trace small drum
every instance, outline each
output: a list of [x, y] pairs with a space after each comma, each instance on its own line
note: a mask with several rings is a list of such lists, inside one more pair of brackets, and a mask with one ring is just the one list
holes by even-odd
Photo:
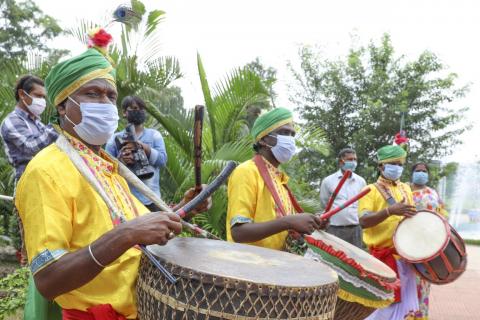
[[341, 239], [323, 231], [316, 231], [312, 235], [304, 237], [308, 246], [305, 256], [325, 263], [338, 273], [340, 286], [334, 319], [337, 320], [362, 320], [366, 318], [378, 308], [383, 308], [389, 306], [394, 300], [394, 290], [399, 284], [394, 271], [382, 262], [364, 251]]
[[426, 280], [435, 284], [444, 284], [449, 283], [457, 279], [466, 270], [467, 257], [465, 245], [463, 240], [451, 225], [449, 225], [446, 219], [433, 212], [424, 210], [419, 212], [411, 218], [403, 219], [399, 224], [394, 235], [394, 243], [397, 253], [405, 260], [413, 264], [418, 274]]
[[165, 246], [149, 246], [148, 248], [178, 280], [175, 285], [169, 283], [149, 261], [146, 257], [142, 257], [137, 285], [137, 299], [139, 320], [175, 319], [320, 319], [325, 320], [333, 319], [338, 287], [338, 277], [332, 269], [303, 257], [249, 245], [197, 238], [175, 238]]

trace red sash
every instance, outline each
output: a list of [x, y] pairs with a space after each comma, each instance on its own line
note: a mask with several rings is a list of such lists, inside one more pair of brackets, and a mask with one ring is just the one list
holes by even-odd
[[[261, 155], [258, 154], [254, 156], [253, 160], [257, 167], [259, 172], [263, 179], [265, 184], [270, 192], [276, 205], [277, 217], [287, 216], [287, 213], [278, 193], [275, 188], [274, 183], [268, 171], [265, 161]], [[285, 189], [286, 189], [290, 199], [294, 208], [297, 213], [302, 213], [305, 211], [301, 207], [293, 194], [286, 184], [284, 185]]]
[[[393, 270], [394, 270], [399, 280], [399, 276], [398, 269], [394, 255], [396, 252], [395, 248], [375, 248], [371, 247], [373, 248], [369, 248], [370, 253], [376, 258], [383, 262]], [[400, 302], [401, 300], [401, 294], [400, 281], [398, 286], [394, 291], [394, 296], [395, 302]]]
[[103, 305], [98, 305], [87, 309], [87, 311], [83, 311], [72, 309], [62, 309], [62, 319], [65, 320], [127, 320], [124, 316], [117, 313], [110, 304], [101, 304]]

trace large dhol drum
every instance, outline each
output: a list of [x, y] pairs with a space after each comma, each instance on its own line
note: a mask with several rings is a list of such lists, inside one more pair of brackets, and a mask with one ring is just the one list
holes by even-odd
[[322, 262], [329, 266], [338, 273], [340, 289], [339, 290], [334, 319], [337, 320], [362, 320], [366, 318], [378, 308], [383, 308], [388, 306], [394, 301], [394, 288], [400, 284], [394, 271], [382, 262], [364, 251], [341, 239], [323, 231], [316, 231], [312, 235], [304, 237], [308, 246], [305, 256]]
[[137, 300], [139, 319], [146, 320], [169, 319], [326, 319], [333, 319], [338, 287], [338, 278], [335, 272], [327, 267], [300, 256], [253, 246], [198, 238], [175, 238], [165, 246], [149, 246], [148, 248], [169, 271], [179, 279], [176, 284], [170, 284], [146, 258], [142, 257], [137, 286]]
[[453, 227], [449, 225], [446, 219], [433, 212], [424, 210], [419, 212], [413, 217], [404, 219], [400, 222], [395, 232], [394, 239], [394, 243], [397, 253], [405, 260], [413, 264], [418, 274], [426, 280], [435, 284], [444, 284], [452, 282], [456, 279], [465, 271], [467, 262], [467, 257], [465, 245], [463, 240]]

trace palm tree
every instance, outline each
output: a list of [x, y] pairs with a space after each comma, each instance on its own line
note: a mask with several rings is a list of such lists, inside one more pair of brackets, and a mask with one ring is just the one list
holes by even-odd
[[[251, 158], [253, 154], [249, 132], [245, 117], [247, 107], [252, 104], [268, 101], [269, 97], [268, 92], [257, 74], [246, 68], [234, 70], [214, 86], [213, 91], [209, 85], [200, 55], [197, 55], [197, 61], [199, 77], [202, 88], [206, 110], [203, 132], [202, 146], [203, 150], [202, 178], [204, 183], [210, 182], [221, 170], [228, 160], [242, 162]], [[160, 129], [163, 133], [169, 158], [163, 174], [161, 184], [163, 197], [168, 199], [179, 200], [185, 191], [194, 184], [193, 153], [193, 115], [192, 110], [186, 111], [174, 115], [164, 113], [147, 99], [149, 113], [161, 125]], [[221, 237], [225, 237], [226, 193], [227, 188], [223, 187], [213, 195], [213, 207], [208, 212], [194, 218], [195, 222], [210, 231]]]

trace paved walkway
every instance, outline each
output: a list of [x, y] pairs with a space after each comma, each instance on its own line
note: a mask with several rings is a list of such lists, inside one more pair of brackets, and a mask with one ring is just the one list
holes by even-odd
[[463, 275], [452, 284], [437, 286], [432, 286], [430, 298], [430, 316], [429, 320], [476, 320], [480, 319], [480, 246], [467, 246], [468, 260], [467, 269]]

